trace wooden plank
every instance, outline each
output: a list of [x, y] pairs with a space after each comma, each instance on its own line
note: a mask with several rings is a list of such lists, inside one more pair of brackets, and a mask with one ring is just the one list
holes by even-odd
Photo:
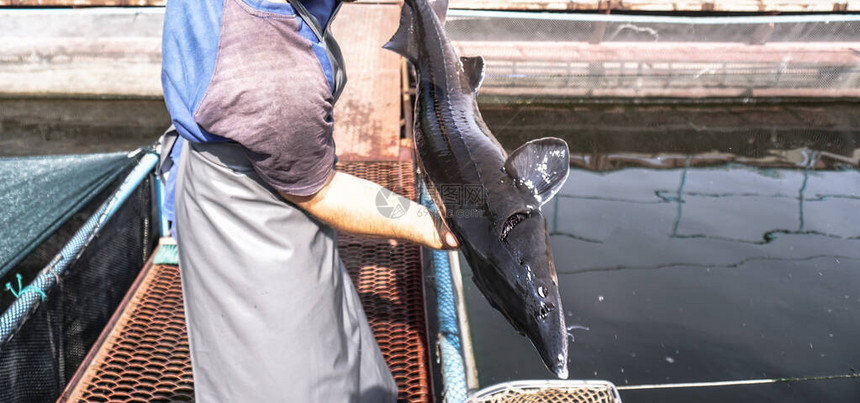
[[[0, 0], [0, 7], [102, 7], [109, 6], [132, 7], [144, 7], [148, 6], [163, 7], [166, 5], [166, 0]], [[355, 3], [374, 4], [402, 4], [402, 1], [394, 0], [359, 0]]]
[[771, 43], [763, 45], [753, 45], [734, 43], [704, 42], [651, 43], [639, 42], [607, 42], [599, 44], [593, 44], [581, 42], [533, 42], [455, 41], [454, 45], [459, 54], [466, 56], [480, 55], [489, 61], [578, 63], [612, 62], [665, 63], [785, 63], [796, 64], [807, 63], [822, 66], [832, 66], [836, 65], [850, 67], [860, 65], [860, 56], [856, 51], [860, 46], [859, 42], [789, 43]]
[[344, 4], [333, 24], [332, 30], [344, 53], [348, 82], [346, 87], [335, 107], [335, 125], [334, 136], [339, 159], [346, 161], [397, 161], [399, 154], [401, 102], [400, 85], [400, 57], [395, 53], [382, 49], [398, 25], [400, 9], [397, 5], [371, 4]]
[[[107, 8], [103, 9], [64, 9], [0, 10], [0, 77], [0, 96], [24, 97], [161, 98], [160, 67], [163, 8]], [[860, 48], [860, 42], [814, 42], [802, 43], [772, 42], [762, 45], [735, 43], [661, 42], [604, 42], [600, 44], [578, 42], [456, 41], [455, 45], [461, 55], [485, 55], [492, 75], [484, 82], [483, 95], [497, 90], [500, 95], [531, 90], [527, 88], [490, 88], [504, 84], [498, 77], [513, 68], [550, 71], [556, 81], [566, 74], [576, 86], [578, 76], [591, 63], [615, 76], [630, 77], [641, 66], [641, 76], [688, 72], [694, 69], [713, 78], [716, 72], [746, 67], [762, 71], [756, 94], [772, 94], [765, 89], [776, 68], [797, 76], [798, 69], [809, 70], [807, 83], [798, 83], [808, 94], [827, 94], [830, 89], [818, 89], [814, 86], [830, 85], [831, 79], [816, 83], [811, 79], [818, 70], [824, 79], [837, 74], [846, 79], [839, 96], [851, 94], [860, 57], [854, 50]], [[334, 27], [344, 50], [350, 79], [343, 97], [337, 104], [335, 136], [340, 156], [348, 160], [396, 160], [398, 156], [402, 98], [398, 55], [381, 49], [397, 25], [399, 6], [392, 4], [346, 4]], [[606, 96], [619, 96], [623, 94], [601, 83]], [[727, 94], [736, 94], [735, 83], [728, 83]], [[577, 91], [566, 87], [563, 92]]]
[[[778, 97], [787, 98], [842, 99], [855, 99], [860, 98], [860, 89], [849, 88], [839, 89], [793, 88], [775, 88], [753, 89], [739, 87], [735, 88], [646, 88], [642, 89], [632, 88], [600, 88], [596, 89], [582, 88], [548, 88], [526, 87], [495, 87], [486, 89], [482, 88], [481, 96], [496, 97], [503, 99], [540, 99], [544, 101], [553, 101], [561, 99], [612, 98], [630, 99], [639, 98], [667, 99], [680, 98], [770, 98]], [[499, 103], [495, 100], [489, 100], [490, 103]]]
[[466, 9], [530, 10], [540, 11], [549, 10], [557, 11], [562, 10], [590, 11], [605, 10], [680, 12], [697, 12], [704, 11], [727, 12], [814, 12], [855, 11], [860, 10], [860, 1], [834, 0], [679, 0], [675, 1], [645, 0], [547, 0], [540, 1], [530, 0], [451, 0], [450, 4], [451, 8]]
[[579, 42], [516, 42], [458, 41], [453, 43], [459, 54], [467, 56], [482, 55], [487, 61], [487, 76], [482, 85], [481, 94], [492, 99], [635, 98], [705, 98], [709, 97], [736, 98], [740, 97], [853, 98], [860, 96], [857, 86], [860, 75], [856, 70], [860, 63], [860, 56], [854, 51], [860, 43], [770, 43], [762, 46], [737, 43], [673, 43], [609, 42], [598, 44]]

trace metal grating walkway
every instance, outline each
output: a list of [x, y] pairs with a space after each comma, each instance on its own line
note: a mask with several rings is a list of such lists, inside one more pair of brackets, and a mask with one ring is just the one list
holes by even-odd
[[[60, 401], [102, 402], [127, 401], [193, 401], [193, 387], [178, 268], [170, 266], [148, 265], [141, 274], [109, 327], [70, 383]], [[427, 343], [424, 315], [420, 251], [418, 245], [390, 240], [379, 240], [340, 235], [339, 250], [359, 293], [371, 326], [400, 390], [400, 401], [428, 402], [431, 398], [428, 382]], [[351, 162], [338, 165], [340, 170], [378, 183], [409, 198], [416, 198], [412, 162]]]

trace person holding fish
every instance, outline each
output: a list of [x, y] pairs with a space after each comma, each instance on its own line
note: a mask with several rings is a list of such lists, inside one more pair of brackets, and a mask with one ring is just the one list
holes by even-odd
[[376, 343], [355, 290], [337, 253], [336, 231], [409, 240], [433, 248], [457, 248], [458, 242], [441, 220], [410, 200], [403, 217], [391, 218], [377, 212], [375, 198], [382, 189], [378, 185], [335, 170], [335, 147], [332, 136], [333, 107], [346, 81], [339, 47], [327, 30], [340, 4], [340, 0], [292, 0], [288, 3], [260, 0], [169, 0], [166, 7], [163, 40], [162, 85], [173, 125], [163, 138], [160, 172], [167, 175], [165, 212], [172, 221], [179, 248], [181, 276], [194, 379], [195, 399], [200, 402], [394, 402], [398, 390]]

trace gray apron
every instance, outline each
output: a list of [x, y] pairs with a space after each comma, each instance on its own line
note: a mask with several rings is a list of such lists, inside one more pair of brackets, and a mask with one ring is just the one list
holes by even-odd
[[254, 171], [240, 146], [233, 143], [201, 144], [187, 143], [180, 158], [177, 181], [175, 233], [179, 247], [181, 277], [191, 352], [196, 400], [200, 402], [393, 402], [396, 397], [396, 386], [368, 324], [355, 289], [338, 254], [335, 231], [285, 201], [266, 185]]

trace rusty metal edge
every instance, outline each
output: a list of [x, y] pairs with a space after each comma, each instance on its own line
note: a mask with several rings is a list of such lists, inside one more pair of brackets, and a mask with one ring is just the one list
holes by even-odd
[[[419, 270], [417, 274], [419, 276], [421, 285], [419, 290], [423, 313], [424, 335], [423, 339], [424, 347], [424, 352], [420, 355], [423, 362], [425, 379], [422, 380], [426, 386], [426, 402], [434, 402], [435, 390], [433, 383], [433, 376], [432, 357], [433, 347], [430, 343], [430, 338], [427, 314], [428, 308], [426, 303], [424, 271], [423, 262], [423, 248], [418, 247], [418, 258]], [[414, 174], [414, 171], [409, 174]]]
[[73, 395], [81, 393], [77, 389], [81, 381], [84, 377], [91, 369], [96, 357], [115, 328], [120, 318], [125, 312], [144, 280], [152, 270], [153, 266], [152, 262], [160, 246], [159, 244], [154, 250], [107, 323], [98, 338], [93, 345], [72, 378], [68, 382], [63, 392], [57, 400], [58, 403], [63, 402], [75, 401], [81, 397]]
[[[420, 300], [423, 306], [424, 338], [426, 349], [422, 357], [426, 370], [427, 397], [429, 402], [434, 402], [436, 398], [436, 384], [434, 378], [435, 368], [433, 364], [433, 355], [435, 348], [433, 341], [429, 309], [426, 296], [427, 284], [424, 273], [425, 253], [425, 248], [418, 246], [418, 256], [420, 269], [418, 274], [421, 282], [420, 293]], [[414, 144], [412, 98], [412, 88], [409, 83], [410, 73], [409, 63], [405, 58], [401, 58], [400, 65], [402, 99], [401, 104], [404, 120], [404, 128], [405, 138]], [[414, 156], [414, 148], [409, 152], [410, 172], [405, 175], [412, 175], [413, 201], [420, 203], [421, 193], [420, 186], [423, 180], [417, 171], [418, 163]]]
[[435, 372], [435, 367], [433, 364], [433, 357], [435, 349], [433, 341], [429, 310], [426, 297], [427, 282], [424, 273], [425, 252], [423, 247], [419, 247], [419, 260], [421, 267], [421, 300], [424, 307], [424, 328], [425, 332], [423, 341], [427, 345], [424, 357], [426, 367], [428, 402], [436, 402], [436, 395]]

